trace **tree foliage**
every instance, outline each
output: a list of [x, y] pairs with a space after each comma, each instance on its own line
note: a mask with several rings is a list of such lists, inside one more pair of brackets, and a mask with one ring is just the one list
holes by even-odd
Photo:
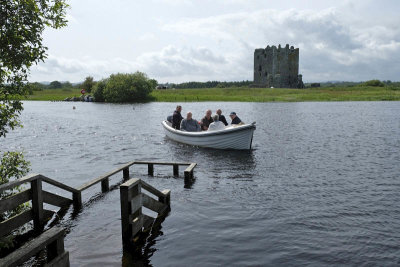
[[112, 74], [107, 80], [105, 86], [103, 90], [103, 98], [105, 102], [119, 103], [128, 102], [139, 102], [146, 101], [154, 87], [154, 80], [150, 80], [147, 75], [141, 72], [134, 72], [136, 73], [126, 74], [119, 73], [117, 74]]
[[107, 79], [103, 79], [103, 80], [97, 82], [94, 87], [92, 91], [93, 96], [96, 102], [103, 102], [105, 101], [104, 96], [104, 90], [106, 86], [107, 82]]
[[[18, 117], [23, 108], [20, 99], [27, 94], [30, 88], [26, 84], [30, 66], [46, 59], [46, 52], [47, 48], [42, 44], [43, 39], [42, 35], [45, 28], [50, 27], [57, 29], [66, 25], [65, 14], [67, 6], [64, 0], [0, 0], [0, 138], [5, 136], [11, 130], [20, 125]], [[20, 152], [4, 152], [0, 161], [0, 184], [9, 182], [12, 179], [17, 179], [26, 174], [29, 170], [29, 164]], [[0, 214], [0, 220], [7, 219], [24, 206], [20, 206], [10, 213]], [[0, 198], [6, 197], [15, 192], [16, 189], [1, 193]], [[4, 240], [0, 240], [0, 247], [5, 246]]]
[[19, 125], [18, 116], [22, 109], [22, 105], [20, 101], [16, 100], [15, 96], [22, 96], [26, 94], [26, 87], [22, 85], [26, 81], [29, 69], [32, 65], [44, 60], [46, 57], [46, 48], [42, 43], [43, 40], [42, 35], [46, 26], [58, 29], [66, 25], [65, 15], [67, 4], [62, 0], [25, 0], [21, 1], [13, 0], [0, 0], [0, 137], [5, 136], [9, 129], [13, 129]]
[[95, 84], [93, 77], [89, 76], [87, 77], [86, 77], [84, 82], [83, 82], [81, 86], [87, 93], [91, 93], [92, 90]]

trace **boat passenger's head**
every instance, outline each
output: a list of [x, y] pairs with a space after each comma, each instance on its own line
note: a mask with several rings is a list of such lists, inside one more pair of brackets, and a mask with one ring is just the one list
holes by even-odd
[[236, 117], [236, 113], [235, 112], [231, 112], [230, 115], [231, 119], [234, 119]]
[[218, 114], [220, 116], [222, 114], [222, 110], [221, 109], [217, 109], [216, 114]]
[[179, 104], [176, 108], [176, 111], [181, 112], [182, 108]]
[[213, 118], [213, 121], [218, 121], [219, 119], [219, 115], [215, 114], [212, 118]]
[[192, 113], [190, 111], [188, 112], [187, 113], [186, 119], [188, 120], [192, 119]]
[[209, 108], [207, 111], [206, 109], [206, 117], [209, 118], [211, 117], [212, 112]]

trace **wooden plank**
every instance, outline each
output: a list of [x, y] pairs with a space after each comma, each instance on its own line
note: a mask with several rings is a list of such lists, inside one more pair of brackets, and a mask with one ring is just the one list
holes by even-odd
[[153, 194], [158, 197], [163, 196], [165, 196], [160, 191], [147, 183], [142, 180], [141, 181], [142, 188]]
[[29, 189], [24, 191], [23, 191], [9, 197], [5, 199], [0, 200], [0, 213], [2, 213], [6, 211], [12, 210], [22, 204], [30, 200], [31, 198], [31, 190]]
[[55, 186], [70, 192], [73, 193], [79, 192], [79, 190], [64, 184], [52, 179], [42, 175], [40, 175], [41, 179], [47, 183]]
[[57, 206], [62, 208], [63, 207], [69, 206], [73, 201], [70, 199], [45, 191], [42, 191], [43, 195], [43, 200], [44, 202], [52, 205]]
[[0, 193], [6, 190], [12, 189], [19, 185], [29, 182], [30, 182], [40, 177], [40, 175], [38, 174], [30, 174], [32, 175], [28, 175], [16, 180], [10, 182], [5, 184], [0, 185]]
[[10, 218], [7, 220], [0, 223], [0, 237], [2, 237], [8, 234], [19, 227], [32, 220], [33, 218], [32, 214], [32, 210], [30, 209]]
[[5, 257], [0, 259], [0, 266], [17, 266], [22, 264], [34, 255], [45, 248], [47, 244], [49, 244], [58, 239], [64, 236], [64, 230], [60, 227], [54, 227], [46, 231], [36, 238], [26, 243], [22, 247], [11, 253]]
[[155, 220], [155, 218], [148, 216], [144, 214], [143, 215], [143, 231], [146, 232], [150, 230], [151, 230], [152, 227]]
[[154, 199], [150, 197], [145, 194], [142, 194], [142, 200], [143, 206], [153, 211], [158, 213], [160, 212], [164, 209], [166, 205], [162, 203], [161, 203]]
[[107, 178], [117, 173], [122, 171], [122, 170], [127, 168], [135, 163], [136, 162], [132, 161], [114, 170], [96, 178], [84, 184], [77, 188], [77, 190], [81, 191], [85, 190], [90, 187], [102, 181], [102, 180]]
[[180, 165], [189, 165], [192, 163], [180, 162], [159, 162], [143, 161], [135, 161], [134, 164], [146, 164], [163, 165], [175, 165], [173, 164]]
[[192, 172], [193, 170], [197, 165], [197, 163], [191, 163], [185, 170], [185, 172]]
[[34, 227], [35, 231], [42, 231], [44, 226], [43, 202], [42, 184], [42, 181], [40, 178], [32, 181], [31, 180], [32, 201], [32, 214], [34, 223]]
[[136, 178], [133, 178], [120, 185], [120, 187], [125, 187], [129, 189], [130, 188], [131, 188], [140, 183], [140, 179]]
[[138, 195], [131, 200], [131, 214], [135, 213], [140, 209], [142, 208], [142, 195], [140, 192]]
[[141, 231], [142, 231], [143, 225], [143, 215], [140, 215], [134, 219], [131, 224], [132, 234], [131, 238], [132, 238], [136, 235]]

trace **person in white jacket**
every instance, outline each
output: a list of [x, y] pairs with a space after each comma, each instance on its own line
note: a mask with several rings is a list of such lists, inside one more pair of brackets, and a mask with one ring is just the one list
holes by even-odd
[[216, 131], [225, 129], [225, 126], [223, 122], [219, 121], [219, 114], [218, 116], [217, 114], [212, 117], [214, 122], [212, 122], [209, 126], [208, 131]]

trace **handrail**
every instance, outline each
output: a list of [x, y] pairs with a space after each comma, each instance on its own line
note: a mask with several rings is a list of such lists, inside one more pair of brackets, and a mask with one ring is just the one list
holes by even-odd
[[15, 187], [25, 183], [30, 182], [40, 177], [40, 175], [38, 174], [31, 174], [15, 180], [2, 185], [0, 185], [0, 193], [6, 190], [12, 189], [15, 188]]
[[135, 161], [134, 164], [141, 164], [145, 165], [145, 164], [162, 165], [189, 165], [192, 163], [184, 162], [157, 162], [141, 161]]
[[76, 193], [80, 191], [77, 189], [64, 184], [52, 179], [47, 177], [43, 175], [40, 175], [40, 178], [47, 183], [55, 186], [70, 192], [72, 193]]
[[113, 175], [129, 167], [134, 164], [135, 164], [135, 161], [132, 161], [114, 170], [107, 173], [92, 180], [84, 184], [77, 188], [78, 191], [82, 191], [87, 189], [92, 186]]

